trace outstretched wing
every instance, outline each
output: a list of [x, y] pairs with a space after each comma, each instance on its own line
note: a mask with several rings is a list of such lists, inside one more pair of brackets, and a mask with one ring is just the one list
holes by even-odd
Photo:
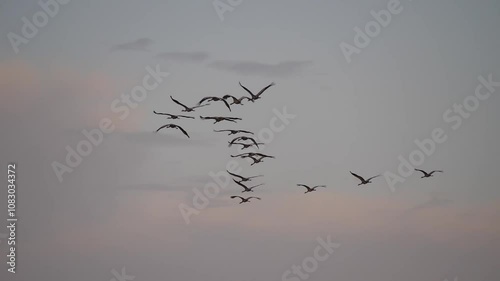
[[276, 84], [273, 82], [267, 86], [260, 91], [256, 96], [258, 97], [263, 94], [266, 90], [272, 86], [273, 86]]
[[231, 176], [239, 178], [243, 180], [245, 178], [239, 175], [237, 175], [226, 170], [228, 174], [232, 175]]
[[230, 106], [225, 99], [220, 99], [220, 101], [222, 101], [229, 110], [231, 113], [231, 107]]
[[156, 132], [158, 132], [163, 129], [166, 128], [167, 128], [171, 125], [169, 124], [165, 124], [167, 125], [164, 125], [157, 129]]
[[428, 175], [426, 174], [428, 173], [423, 170], [419, 169], [415, 169], [415, 171], [418, 171], [424, 174], [424, 175]]
[[253, 99], [254, 95], [248, 88], [247, 88], [240, 83], [242, 82], [239, 82], [239, 85], [246, 91], [250, 94]]
[[444, 172], [441, 170], [435, 170], [430, 173], [431, 176], [432, 174], [437, 172], [442, 173]]
[[326, 185], [316, 185], [318, 186], [314, 186], [313, 189], [320, 187], [325, 187], [326, 189]]
[[154, 114], [159, 115], [164, 115], [172, 117], [173, 115], [172, 114], [164, 113], [153, 111]]
[[200, 105], [204, 102], [208, 100], [208, 101], [212, 101], [215, 97], [204, 97], [203, 99], [199, 101], [197, 105]]
[[365, 182], [364, 178], [350, 171], [351, 174], [355, 177], [359, 179], [360, 181]]
[[250, 187], [249, 188], [250, 190], [263, 185], [265, 184], [260, 184]]
[[182, 131], [184, 135], [186, 135], [189, 139], [190, 137], [186, 131], [181, 127], [177, 125], [176, 124], [176, 128]]
[[254, 133], [249, 131], [243, 130], [237, 130], [238, 133], [245, 133], [249, 134], [254, 135]]
[[189, 109], [189, 108], [175, 99], [171, 96], [170, 96], [173, 102], [185, 108], [185, 109]]
[[257, 142], [252, 138], [247, 138], [250, 139], [257, 147], [258, 149], [259, 147], [259, 146]]
[[247, 200], [254, 198], [255, 199], [261, 200], [261, 198], [257, 197], [248, 197]]
[[245, 200], [243, 197], [239, 196], [233, 196], [229, 197], [232, 199], [236, 198], [240, 198], [241, 200]]
[[374, 176], [368, 179], [367, 181], [369, 181], [373, 179], [381, 176], [382, 175], [376, 175], [378, 176]]
[[301, 186], [306, 188], [308, 190], [312, 189], [308, 186], [304, 184], [297, 184], [297, 186]]
[[198, 105], [193, 107], [193, 109], [199, 108], [202, 107], [207, 106], [210, 104], [206, 104], [202, 105]]
[[233, 179], [234, 182], [245, 189], [246, 191], [248, 188], [248, 187], [241, 183]]

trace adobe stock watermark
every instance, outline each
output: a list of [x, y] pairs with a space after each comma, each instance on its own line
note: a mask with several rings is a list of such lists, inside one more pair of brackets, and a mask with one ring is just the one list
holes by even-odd
[[34, 38], [38, 33], [40, 29], [44, 27], [49, 23], [49, 19], [55, 17], [59, 13], [61, 6], [68, 4], [71, 0], [41, 0], [37, 2], [41, 9], [34, 13], [30, 20], [26, 17], [22, 17], [21, 20], [23, 22], [23, 26], [21, 28], [21, 35], [13, 32], [8, 32], [7, 36], [15, 53], [18, 54], [20, 45], [28, 43], [30, 39]]
[[313, 255], [307, 257], [303, 259], [299, 265], [292, 265], [291, 269], [287, 270], [282, 274], [281, 279], [283, 281], [293, 281], [308, 280], [312, 274], [318, 270], [320, 264], [328, 259], [332, 255], [335, 250], [341, 246], [341, 244], [332, 242], [330, 235], [325, 239], [318, 237], [316, 240], [319, 245], [314, 248]]
[[[82, 130], [82, 135], [85, 137], [77, 143], [74, 148], [68, 145], [65, 148], [67, 152], [64, 163], [65, 164], [55, 161], [51, 164], [53, 170], [59, 181], [62, 182], [64, 173], [70, 173], [81, 164], [84, 158], [92, 153], [93, 149], [101, 144], [104, 138], [104, 135], [112, 133], [116, 127], [112, 120], [106, 117], [99, 120], [99, 127], [89, 131], [85, 129]], [[150, 91], [154, 90], [171, 74], [160, 70], [160, 65], [156, 65], [156, 67], [146, 66], [147, 73], [142, 80], [142, 84], [136, 86], [132, 89], [130, 94], [126, 94], [122, 93], [120, 97], [113, 100], [110, 105], [110, 109], [112, 113], [118, 114], [118, 118], [122, 121], [126, 119], [130, 114], [131, 110], [136, 109], [139, 103], [144, 101], [147, 97]]]
[[114, 278], [111, 278], [110, 281], [131, 281], [135, 279], [135, 276], [129, 275], [126, 274], [126, 268], [124, 267], [123, 266], [120, 273], [118, 272], [114, 269], [111, 270], [112, 275], [113, 273]]
[[[405, 182], [414, 172], [415, 167], [423, 165], [426, 159], [435, 153], [438, 144], [443, 144], [449, 139], [444, 129], [437, 127], [431, 131], [430, 137], [422, 140], [415, 140], [416, 149], [410, 152], [407, 159], [401, 155], [398, 156], [399, 164], [397, 170], [397, 174], [390, 171], [384, 172], [384, 177], [392, 192], [395, 192], [395, 188], [396, 184]], [[485, 102], [496, 92], [496, 88], [500, 87], [500, 82], [493, 81], [493, 75], [489, 74], [487, 78], [480, 76], [478, 78], [479, 82], [475, 89], [474, 94], [465, 97], [461, 103], [456, 103], [450, 108], [445, 111], [442, 116], [445, 123], [450, 125], [453, 131], [457, 130], [463, 125], [463, 120], [471, 117], [471, 113], [477, 111], [480, 105]]]
[[224, 14], [228, 12], [232, 12], [236, 9], [235, 8], [242, 4], [243, 0], [214, 0], [212, 4], [221, 22], [223, 22], [225, 18], [224, 19]]
[[[193, 192], [192, 207], [184, 203], [180, 203], [178, 207], [186, 224], [191, 224], [191, 216], [200, 214], [201, 211], [209, 206], [210, 200], [216, 198], [220, 193], [222, 189], [226, 189], [232, 181], [226, 170], [232, 173], [240, 174], [243, 169], [241, 168], [236, 160], [230, 160], [226, 165], [225, 169], [216, 173], [211, 171], [207, 174], [212, 178], [213, 182], [210, 182], [205, 185], [202, 192], [197, 188], [193, 188]], [[288, 113], [285, 105], [282, 110], [273, 109], [274, 116], [270, 119], [269, 126], [260, 130], [255, 136], [256, 141], [261, 141], [266, 144], [270, 143], [275, 139], [275, 134], [281, 132], [290, 124], [290, 120], [296, 119], [296, 115]]]
[[344, 41], [340, 43], [340, 48], [348, 64], [351, 63], [353, 54], [360, 54], [362, 50], [369, 46], [372, 40], [378, 36], [382, 31], [382, 29], [387, 27], [392, 21], [393, 16], [400, 14], [403, 10], [400, 0], [389, 0], [385, 9], [379, 11], [371, 10], [370, 13], [374, 20], [367, 22], [362, 30], [358, 25], [354, 29], [355, 32], [353, 42], [354, 46]]

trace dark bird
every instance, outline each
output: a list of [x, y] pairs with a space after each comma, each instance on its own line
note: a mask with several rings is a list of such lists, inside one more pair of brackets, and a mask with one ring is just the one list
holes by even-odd
[[[249, 164], [252, 166], [259, 163], [262, 163], [264, 159], [266, 159], [265, 157], [257, 158], [253, 156], [248, 157], [253, 160], [253, 163]], [[270, 157], [273, 158], [275, 157]]]
[[254, 133], [249, 131], [243, 130], [214, 130], [214, 132], [229, 132], [228, 136], [240, 133], [252, 134], [253, 135]]
[[234, 105], [235, 104], [239, 105], [243, 105], [243, 100], [247, 99], [245, 100], [251, 101], [251, 98], [247, 97], [248, 96], [243, 96], [240, 98], [239, 99], [231, 95], [226, 95], [221, 98], [225, 99], [223, 100], [232, 99], [232, 103], [230, 103], [230, 105]]
[[248, 187], [240, 182], [237, 181], [233, 179], [233, 181], [242, 187], [243, 187], [244, 191], [243, 189], [242, 193], [247, 192], [253, 192], [253, 189], [257, 187], [264, 185], [262, 184], [257, 185], [250, 187]]
[[249, 158], [255, 158], [259, 157], [260, 159], [267, 158], [276, 158], [273, 156], [271, 156], [260, 153], [248, 152], [250, 153], [245, 153], [236, 155], [232, 155], [230, 156], [234, 158], [238, 157], [245, 158], [251, 157]]
[[439, 172], [439, 173], [443, 173], [443, 171], [441, 170], [436, 170], [432, 171], [429, 173], [428, 173], [424, 171], [419, 169], [415, 169], [415, 171], [418, 171], [423, 173], [423, 176], [420, 178], [427, 178], [432, 177], [434, 173]]
[[240, 196], [232, 196], [229, 198], [233, 199], [236, 198], [240, 198], [242, 201], [238, 204], [246, 203], [244, 202], [249, 202], [250, 199], [254, 198], [260, 200], [262, 199], [258, 197], [252, 197], [244, 198]]
[[200, 116], [200, 119], [205, 120], [214, 120], [214, 124], [219, 123], [217, 122], [227, 121], [236, 123], [236, 120], [242, 120], [241, 118], [229, 117], [206, 117]]
[[231, 107], [230, 106], [225, 99], [217, 97], [213, 97], [214, 96], [210, 97], [205, 97], [197, 104], [200, 105], [206, 101], [211, 102], [215, 102], [220, 101], [224, 103], [227, 108], [231, 111]]
[[350, 172], [354, 177], [358, 178], [361, 182], [358, 186], [363, 185], [370, 183], [372, 183], [371, 180], [380, 176], [382, 175], [379, 175], [369, 178], [366, 180], [362, 177], [352, 172]]
[[165, 125], [164, 125], [157, 129], [156, 132], [157, 132], [165, 128], [173, 128], [178, 129], [183, 132], [183, 134], [187, 136], [189, 139], [190, 137], [186, 131], [181, 127], [177, 125], [173, 124], [167, 124]]
[[305, 194], [306, 194], [310, 192], [316, 191], [316, 188], [321, 187], [327, 187], [324, 185], [319, 185], [312, 187], [310, 187], [304, 184], [297, 184], [297, 186], [301, 186], [306, 188], [306, 190]]
[[241, 180], [238, 182], [242, 183], [240, 182], [245, 182], [249, 181], [254, 178], [260, 177], [264, 176], [262, 175], [247, 177], [246, 177], [232, 173], [228, 171], [227, 171], [231, 176], [239, 178]]
[[175, 115], [166, 113], [162, 113], [154, 111], [153, 110], [154, 114], [161, 115], [163, 115], [167, 116], [167, 119], [177, 119], [184, 118], [195, 119], [194, 117], [181, 115]]
[[170, 96], [173, 102], [183, 107], [184, 109], [183, 108], [182, 112], [195, 112], [193, 111], [197, 108], [203, 107], [208, 105], [200, 105], [192, 107], [188, 107], [176, 100], [171, 96]]
[[[235, 142], [235, 143], [232, 144], [235, 145], [241, 145], [242, 147], [241, 149], [243, 150], [251, 147], [255, 145], [255, 144], [252, 143], [248, 144]], [[263, 145], [266, 143], [256, 143], [259, 145]]]
[[258, 93], [257, 94], [253, 94], [250, 90], [241, 84], [241, 82], [240, 81], [239, 85], [250, 94], [251, 98], [250, 100], [253, 102], [256, 100], [260, 99], [260, 97], [266, 90], [272, 86], [276, 85], [275, 84], [274, 82], [270, 84], [264, 88]]
[[241, 140], [244, 141], [252, 141], [252, 143], [258, 147], [259, 147], [258, 143], [254, 139], [250, 137], [241, 136], [236, 138], [235, 138], [231, 141], [229, 143], [229, 147], [230, 147], [236, 142]]

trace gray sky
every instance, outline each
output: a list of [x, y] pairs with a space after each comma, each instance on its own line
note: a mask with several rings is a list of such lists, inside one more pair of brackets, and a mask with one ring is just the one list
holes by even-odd
[[[474, 93], [480, 76], [500, 82], [500, 22], [498, 1], [401, 1], [402, 11], [348, 63], [339, 45], [343, 42], [354, 45], [355, 27], [364, 28], [373, 18], [369, 11], [386, 9], [388, 1], [297, 1], [245, 1], [219, 17], [211, 1], [170, 1], [148, 0], [72, 1], [59, 7], [59, 11], [15, 52], [8, 34], [22, 35], [23, 16], [32, 21], [33, 15], [42, 10], [37, 1], [3, 1], [0, 5], [0, 124], [2, 132], [1, 160], [18, 162], [18, 274], [0, 271], [1, 280], [111, 280], [122, 267], [137, 280], [282, 280], [282, 273], [312, 254], [318, 237], [330, 237], [342, 245], [310, 275], [309, 280], [454, 280], [495, 280], [499, 278], [500, 243], [499, 128], [500, 87], [454, 131], [442, 114]], [[242, 194], [233, 182], [185, 225], [178, 204], [193, 206], [193, 187], [201, 190], [213, 180], [208, 173], [224, 171], [236, 149], [227, 147], [228, 136], [211, 130], [234, 128], [262, 132], [284, 107], [296, 117], [266, 145], [263, 152], [277, 157], [251, 167], [246, 161], [237, 161], [244, 175], [265, 174], [253, 183], [266, 183], [252, 194], [263, 199], [243, 206], [228, 197]], [[179, 114], [181, 108], [170, 101], [170, 95], [191, 106], [207, 95], [246, 95], [237, 83], [241, 81], [254, 92], [275, 81], [262, 99], [229, 112], [221, 103], [198, 109], [192, 116], [222, 115], [244, 118], [237, 124], [215, 124], [197, 119], [174, 121], [190, 132], [189, 140], [173, 129], [154, 134], [155, 129], [169, 121], [153, 114], [153, 110]], [[368, 177], [390, 171], [397, 174], [399, 154], [406, 158], [418, 148], [413, 141], [429, 138], [434, 128], [442, 128], [448, 137], [419, 167], [425, 170], [443, 169], [445, 173], [421, 180], [416, 172], [392, 192], [384, 178], [375, 179], [372, 185], [358, 187], [349, 170]], [[74, 148], [84, 137], [81, 130], [97, 129], [102, 118], [110, 118], [116, 128], [59, 183], [51, 164], [55, 161], [65, 164], [66, 146]], [[113, 101], [142, 83], [148, 68], [157, 66], [170, 73], [123, 121], [110, 107]], [[306, 196], [296, 183], [329, 186]], [[1, 189], [0, 209], [6, 210], [7, 189]], [[6, 242], [0, 239], [0, 262], [5, 263]]]

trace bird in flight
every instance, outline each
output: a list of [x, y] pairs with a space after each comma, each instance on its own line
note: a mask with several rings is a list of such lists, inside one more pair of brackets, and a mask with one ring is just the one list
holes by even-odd
[[182, 112], [195, 112], [193, 111], [197, 108], [203, 107], [208, 105], [207, 104], [203, 105], [199, 105], [192, 107], [188, 107], [178, 101], [171, 96], [170, 96], [173, 102], [183, 107], [184, 109], [183, 108]]
[[214, 120], [214, 124], [219, 123], [217, 122], [227, 121], [236, 123], [236, 120], [242, 120], [241, 118], [231, 117], [206, 117], [200, 116], [200, 119], [205, 120]]
[[177, 119], [184, 118], [195, 119], [194, 117], [181, 115], [177, 115], [165, 113], [162, 113], [154, 111], [153, 110], [154, 114], [160, 115], [164, 115], [167, 116], [167, 119]]
[[214, 132], [229, 132], [228, 136], [240, 133], [252, 134], [253, 135], [254, 133], [249, 131], [243, 130], [214, 130]]
[[209, 96], [211, 97], [205, 97], [197, 104], [200, 105], [205, 101], [212, 102], [222, 101], [229, 110], [230, 111], [231, 111], [231, 107], [230, 106], [225, 99], [217, 97]]
[[230, 176], [231, 174], [231, 176], [239, 178], [241, 180], [238, 182], [242, 183], [240, 182], [245, 182], [249, 181], [254, 178], [260, 177], [264, 176], [262, 175], [247, 177], [246, 177], [232, 173], [228, 171], [227, 171]]
[[236, 155], [232, 155], [230, 156], [234, 158], [238, 157], [245, 158], [251, 157], [249, 158], [255, 158], [259, 157], [260, 159], [267, 158], [275, 158], [274, 156], [264, 155], [266, 154], [259, 153], [249, 152], [251, 153], [245, 153]]
[[297, 186], [301, 186], [306, 188], [306, 192], [303, 194], [306, 194], [310, 192], [316, 191], [316, 188], [321, 187], [325, 187], [326, 189], [326, 186], [324, 185], [319, 185], [312, 187], [310, 187], [304, 184], [297, 184]]
[[[255, 144], [252, 143], [248, 144], [236, 142], [232, 144], [238, 145], [241, 145], [242, 147], [241, 149], [243, 150], [251, 147], [255, 145]], [[256, 143], [259, 145], [263, 145], [266, 143]]]
[[350, 172], [354, 177], [358, 178], [361, 182], [358, 186], [363, 185], [365, 185], [369, 183], [373, 183], [372, 182], [371, 180], [380, 176], [382, 175], [378, 175], [367, 179], [366, 180], [362, 177], [352, 172]]
[[164, 125], [157, 129], [156, 132], [157, 132], [165, 128], [171, 128], [178, 129], [185, 135], [189, 138], [190, 138], [190, 137], [186, 131], [181, 127], [177, 125], [173, 124], [168, 124]]
[[253, 192], [253, 189], [257, 187], [264, 185], [262, 184], [257, 185], [250, 187], [248, 187], [242, 183], [233, 179], [234, 182], [242, 187], [243, 187], [244, 191], [243, 189], [242, 193], [249, 192]]
[[226, 95], [222, 97], [225, 100], [230, 99], [234, 100], [229, 104], [232, 105], [236, 104], [239, 105], [243, 105], [243, 100], [247, 99], [245, 100], [251, 101], [251, 98], [247, 97], [248, 96], [243, 96], [239, 99], [231, 95]]
[[257, 94], [253, 94], [250, 90], [241, 84], [241, 82], [238, 84], [246, 91], [250, 94], [251, 98], [250, 100], [253, 102], [256, 100], [260, 99], [260, 97], [266, 90], [272, 86], [276, 85], [275, 84], [274, 82], [270, 84], [264, 88], [258, 93]]
[[253, 144], [259, 148], [259, 146], [257, 142], [258, 141], [254, 141], [256, 140], [250, 137], [241, 136], [236, 138], [235, 138], [231, 141], [229, 143], [229, 147], [230, 147], [236, 142], [241, 140], [244, 141], [252, 141]]
[[236, 198], [240, 198], [241, 200], [242, 201], [238, 204], [246, 203], [244, 202], [249, 202], [249, 200], [253, 198], [256, 199], [261, 200], [261, 198], [257, 197], [250, 197], [244, 198], [240, 196], [232, 196], [230, 198], [232, 199]]
[[[257, 158], [254, 156], [250, 156], [249, 158], [253, 160], [253, 163], [249, 164], [252, 166], [259, 163], [262, 163], [265, 158], [266, 157]], [[270, 157], [273, 158], [275, 157]]]
[[420, 178], [427, 178], [432, 177], [434, 173], [439, 172], [439, 173], [443, 173], [443, 171], [441, 170], [436, 170], [432, 171], [429, 173], [428, 173], [424, 171], [419, 169], [415, 169], [415, 171], [418, 171], [423, 173], [423, 176]]

